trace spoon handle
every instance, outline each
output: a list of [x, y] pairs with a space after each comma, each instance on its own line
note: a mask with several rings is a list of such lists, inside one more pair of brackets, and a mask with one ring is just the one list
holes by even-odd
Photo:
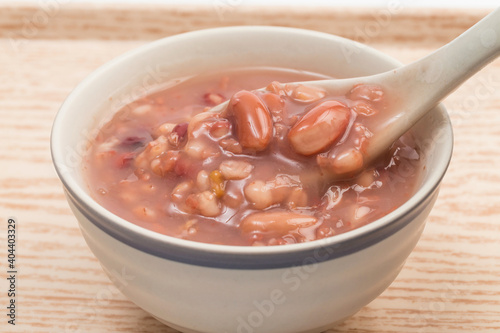
[[392, 144], [403, 133], [407, 130], [443, 99], [479, 70], [500, 55], [500, 8], [498, 8], [454, 40], [427, 56], [419, 60], [391, 71], [370, 77], [371, 82], [384, 82], [385, 89], [390, 92], [398, 92], [400, 96], [390, 96], [392, 106], [388, 108], [394, 111], [394, 115], [388, 115], [388, 121], [379, 129], [385, 134], [374, 136], [367, 153], [368, 157], [374, 157]]
[[[428, 109], [436, 104], [483, 67], [500, 55], [500, 8], [484, 18], [475, 25], [451, 42], [425, 57], [396, 71], [406, 71], [405, 75], [394, 75], [407, 78], [413, 78], [414, 81], [409, 80], [404, 85], [413, 87], [413, 96], [418, 104], [422, 104], [423, 100], [428, 100], [424, 109]], [[399, 88], [402, 82], [397, 82]]]

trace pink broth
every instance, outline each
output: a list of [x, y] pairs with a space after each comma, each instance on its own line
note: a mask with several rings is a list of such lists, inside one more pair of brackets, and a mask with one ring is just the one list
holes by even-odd
[[[318, 88], [278, 83], [324, 79], [323, 75], [275, 68], [250, 68], [198, 76], [130, 103], [117, 112], [111, 120], [103, 126], [85, 156], [84, 167], [90, 189], [97, 202], [113, 213], [137, 225], [163, 234], [194, 241], [231, 245], [277, 245], [299, 243], [329, 237], [355, 229], [388, 214], [409, 199], [414, 192], [422, 165], [418, 147], [409, 132], [399, 139], [385, 156], [367, 169], [362, 170], [364, 150], [370, 141], [372, 119], [385, 110], [383, 89], [376, 86], [357, 85], [345, 96], [328, 96]], [[208, 109], [229, 99], [228, 107], [220, 113], [212, 113]], [[334, 181], [336, 175], [342, 175], [345, 181]], [[251, 91], [262, 87], [266, 90]]]

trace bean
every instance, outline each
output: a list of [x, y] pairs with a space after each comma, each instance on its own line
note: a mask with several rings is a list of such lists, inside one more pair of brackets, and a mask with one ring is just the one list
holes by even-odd
[[198, 189], [201, 191], [209, 190], [210, 188], [210, 180], [208, 172], [204, 170], [201, 170], [197, 175], [197, 179], [196, 181]]
[[362, 101], [355, 101], [352, 106], [351, 109], [359, 115], [367, 116], [371, 116], [377, 114], [378, 110], [372, 107], [369, 103]]
[[253, 204], [255, 209], [264, 209], [274, 204], [274, 202], [272, 194], [269, 188], [267, 187], [265, 182], [259, 180], [250, 183], [245, 187], [244, 192], [246, 198]]
[[199, 161], [194, 159], [188, 155], [183, 152], [179, 152], [179, 157], [176, 162], [174, 168], [173, 172], [178, 176], [186, 176], [190, 178], [194, 178], [198, 171], [200, 166]]
[[148, 104], [143, 104], [145, 105], [141, 105], [134, 108], [134, 109], [130, 112], [136, 116], [141, 116], [146, 114], [152, 111], [153, 109], [152, 105]]
[[366, 206], [358, 206], [355, 210], [354, 219], [356, 220], [360, 220], [362, 219], [369, 214], [372, 210], [370, 207]]
[[121, 145], [124, 146], [133, 146], [137, 147], [139, 146], [143, 146], [145, 141], [146, 141], [146, 138], [144, 137], [133, 135], [132, 136], [128, 136], [121, 141]]
[[258, 152], [266, 149], [270, 142], [272, 137], [272, 120], [269, 111], [266, 106], [258, 96], [248, 91], [240, 91], [233, 95], [229, 103], [229, 114], [235, 117], [237, 137], [242, 147]]
[[184, 122], [186, 123], [181, 123], [177, 124], [167, 136], [169, 144], [173, 147], [176, 148], [180, 147], [185, 141], [188, 127], [188, 123]]
[[297, 153], [308, 156], [318, 153], [330, 146], [344, 133], [349, 123], [350, 117], [350, 110], [343, 104], [337, 101], [328, 101], [320, 104], [309, 111], [291, 128], [288, 134], [288, 138], [292, 147]]
[[111, 137], [99, 145], [97, 152], [100, 153], [112, 151], [116, 149], [116, 148], [121, 142], [119, 139], [114, 136]]
[[308, 200], [308, 196], [306, 192], [300, 187], [294, 187], [290, 192], [287, 199], [287, 206], [291, 209], [295, 209], [298, 207], [307, 207]]
[[247, 185], [244, 189], [245, 198], [253, 204], [255, 209], [264, 209], [276, 204], [283, 202], [289, 195], [292, 189], [299, 186], [299, 183], [294, 181], [289, 176], [279, 175], [274, 179], [268, 182], [264, 182], [260, 180], [254, 181]]
[[367, 188], [371, 186], [375, 180], [375, 171], [373, 170], [367, 170], [360, 174], [356, 180], [356, 183], [361, 186], [365, 188]]
[[189, 122], [187, 133], [189, 139], [196, 137], [207, 132], [208, 128], [209, 128], [208, 123], [212, 122], [218, 119], [220, 116], [219, 114], [208, 112], [201, 112], [194, 116]]
[[301, 85], [297, 85], [295, 86], [291, 86], [292, 89], [290, 95], [296, 101], [309, 103], [317, 101], [325, 97], [326, 94], [325, 91], [319, 88]]
[[225, 192], [225, 183], [224, 178], [222, 174], [219, 170], [213, 170], [209, 175], [209, 176], [211, 187], [212, 192], [219, 198], [223, 196]]
[[336, 156], [332, 163], [332, 167], [334, 172], [339, 175], [346, 174], [355, 173], [360, 170], [363, 166], [363, 155], [358, 150], [354, 149], [350, 149], [341, 153]]
[[151, 174], [144, 169], [140, 168], [136, 168], [138, 169], [135, 169], [134, 173], [138, 179], [145, 181], [146, 181], [150, 180], [151, 176]]
[[239, 142], [237, 141], [233, 138], [227, 138], [219, 141], [219, 145], [226, 151], [230, 152], [234, 154], [241, 154], [243, 151], [243, 149]]
[[226, 192], [222, 198], [223, 203], [227, 206], [235, 209], [240, 207], [243, 203], [243, 197], [241, 193], [233, 191], [226, 191]]
[[354, 148], [362, 152], [366, 151], [367, 146], [369, 142], [369, 140], [373, 135], [373, 133], [365, 126], [358, 123], [355, 123], [352, 127], [352, 132], [351, 139], [353, 144], [353, 148]]
[[179, 183], [172, 191], [171, 198], [173, 202], [179, 203], [185, 200], [185, 198], [193, 188], [193, 182], [191, 181], [187, 181]]
[[289, 243], [284, 239], [282, 238], [271, 238], [267, 243], [268, 246], [285, 245]]
[[200, 194], [196, 193], [192, 193], [187, 196], [185, 200], [185, 208], [186, 212], [193, 214], [197, 211], [199, 205], [198, 196]]
[[348, 94], [348, 98], [352, 100], [365, 100], [373, 102], [378, 102], [383, 99], [384, 93], [381, 87], [374, 85], [369, 85], [359, 84], [352, 88]]
[[204, 100], [207, 105], [214, 106], [223, 103], [226, 99], [223, 95], [216, 93], [206, 93], [203, 97]]
[[249, 176], [253, 169], [253, 166], [249, 163], [244, 161], [226, 160], [219, 165], [219, 169], [225, 179], [230, 180], [240, 180], [245, 178]]
[[196, 234], [198, 231], [198, 220], [196, 219], [191, 219], [187, 221], [186, 221], [182, 227], [181, 228], [181, 232], [182, 230], [183, 234], [192, 235]]
[[221, 207], [218, 201], [216, 196], [213, 192], [209, 191], [205, 191], [198, 194], [198, 208], [201, 214], [207, 217], [213, 217], [218, 216], [221, 212]]
[[162, 135], [166, 137], [170, 134], [177, 124], [171, 123], [165, 123], [161, 125], [153, 132], [153, 136], [155, 139]]
[[166, 176], [169, 172], [173, 171], [179, 158], [179, 151], [167, 151], [151, 161], [150, 166], [151, 170], [156, 174], [161, 177]]
[[334, 229], [332, 227], [324, 226], [325, 227], [321, 227], [316, 230], [316, 235], [317, 239], [321, 239], [333, 236], [335, 233]]
[[184, 149], [188, 156], [200, 160], [215, 156], [220, 152], [212, 146], [207, 145], [207, 143], [201, 139], [189, 139]]
[[277, 95], [281, 96], [285, 96], [286, 94], [285, 89], [283, 85], [277, 81], [272, 81], [266, 88], [266, 90]]
[[169, 151], [169, 145], [166, 137], [160, 135], [158, 138], [148, 143], [146, 147], [141, 153], [137, 155], [134, 162], [136, 167], [146, 169], [150, 168], [151, 161], [160, 156], [160, 155]]
[[231, 123], [226, 119], [221, 119], [219, 120], [214, 122], [210, 127], [210, 128], [209, 132], [212, 137], [217, 139], [225, 136], [231, 133]]
[[126, 203], [127, 205], [131, 205], [137, 203], [139, 199], [139, 194], [130, 186], [124, 185], [126, 184], [121, 183], [121, 185], [122, 185], [118, 194], [122, 202]]
[[284, 120], [285, 118], [285, 101], [279, 95], [272, 93], [266, 93], [261, 95], [262, 100], [263, 100], [271, 114], [273, 122], [280, 122]]
[[240, 224], [239, 228], [244, 233], [268, 232], [280, 235], [285, 235], [290, 232], [299, 228], [310, 227], [317, 223], [317, 219], [313, 216], [289, 212], [280, 211], [278, 212], [262, 212], [251, 214], [245, 217]]

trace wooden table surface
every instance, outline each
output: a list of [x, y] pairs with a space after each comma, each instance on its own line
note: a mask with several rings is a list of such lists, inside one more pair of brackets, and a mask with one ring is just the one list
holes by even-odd
[[[374, 9], [269, 8], [263, 9], [243, 6], [242, 1], [212, 1], [206, 8], [157, 6], [121, 7], [70, 4], [66, 1], [39, 1], [38, 5], [0, 4], [0, 216], [2, 220], [0, 237], [0, 332], [176, 332], [161, 324], [128, 300], [113, 287], [85, 243], [63, 195], [62, 188], [51, 163], [49, 144], [51, 125], [59, 106], [75, 85], [101, 64], [126, 51], [167, 35], [208, 27], [247, 24], [283, 25], [325, 31], [362, 41], [406, 63], [419, 58], [452, 39], [481, 18], [487, 12], [478, 10], [413, 10], [397, 7]], [[444, 101], [452, 117], [455, 134], [455, 148], [451, 165], [442, 185], [440, 194], [422, 237], [396, 281], [378, 298], [332, 332], [500, 332], [500, 63], [497, 59]], [[7, 234], [7, 219], [10, 215], [16, 218], [18, 228], [17, 253], [17, 315], [15, 327], [7, 324]]]

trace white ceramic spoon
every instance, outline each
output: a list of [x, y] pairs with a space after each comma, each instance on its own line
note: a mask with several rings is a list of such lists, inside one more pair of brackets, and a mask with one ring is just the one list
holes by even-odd
[[[388, 108], [377, 115], [376, 124], [370, 128], [374, 134], [364, 154], [364, 167], [389, 149], [394, 142], [443, 99], [470, 77], [491, 61], [500, 55], [500, 8], [487, 16], [457, 38], [429, 55], [412, 63], [384, 73], [370, 76], [345, 79], [323, 80], [296, 83], [323, 89], [329, 96], [343, 96], [352, 89], [355, 84], [372, 84], [380, 86], [384, 89]], [[218, 112], [224, 109], [228, 103], [224, 103], [213, 108], [212, 111]]]

